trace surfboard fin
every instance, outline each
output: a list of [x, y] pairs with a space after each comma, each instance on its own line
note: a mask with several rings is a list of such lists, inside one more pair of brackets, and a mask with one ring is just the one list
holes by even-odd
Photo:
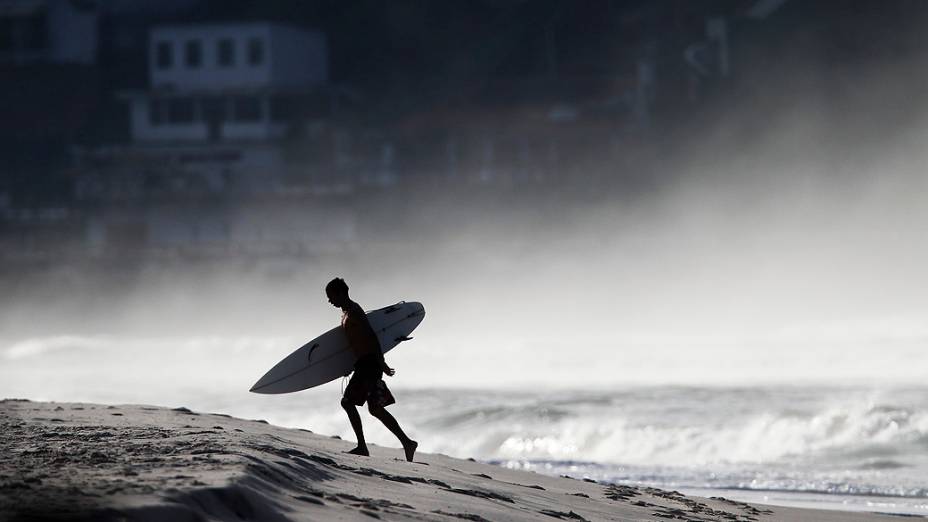
[[314, 350], [319, 347], [319, 343], [315, 343], [310, 349], [307, 356], [307, 361], [311, 360], [311, 357]]
[[395, 338], [395, 342], [399, 343], [413, 339], [413, 337], [404, 336], [402, 337]]

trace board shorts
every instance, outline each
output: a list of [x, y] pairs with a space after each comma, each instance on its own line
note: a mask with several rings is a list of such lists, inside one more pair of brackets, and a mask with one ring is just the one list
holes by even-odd
[[344, 391], [343, 398], [357, 406], [362, 406], [366, 401], [369, 407], [385, 407], [395, 403], [395, 399], [382, 378], [383, 374], [381, 363], [381, 359], [374, 356], [364, 356], [355, 363], [355, 369]]

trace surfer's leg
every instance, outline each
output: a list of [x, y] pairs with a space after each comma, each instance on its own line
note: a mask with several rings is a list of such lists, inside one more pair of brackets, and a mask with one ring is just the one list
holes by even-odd
[[365, 455], [369, 455], [364, 437], [361, 419], [358, 411], [355, 405], [343, 397], [341, 404], [348, 416], [352, 427], [356, 435], [358, 446], [349, 452], [354, 454]]
[[404, 448], [407, 460], [412, 461], [418, 443], [407, 436], [401, 428], [396, 420], [385, 408], [368, 404], [371, 415], [380, 420], [400, 441]]

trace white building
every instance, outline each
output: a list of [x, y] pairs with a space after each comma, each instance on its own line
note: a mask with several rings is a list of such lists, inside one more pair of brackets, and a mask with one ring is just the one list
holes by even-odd
[[120, 95], [128, 103], [132, 143], [79, 151], [75, 156], [79, 176], [74, 189], [79, 199], [90, 201], [134, 201], [145, 210], [98, 216], [88, 229], [89, 242], [99, 247], [125, 245], [118, 231], [132, 229], [146, 248], [171, 252], [273, 255], [317, 255], [328, 249], [349, 249], [354, 241], [354, 214], [338, 201], [321, 208], [319, 201], [307, 206], [304, 196], [341, 190], [342, 182], [317, 165], [335, 154], [312, 154], [315, 137], [327, 144], [324, 122], [330, 110], [326, 40], [321, 33], [271, 23], [155, 26], [150, 32], [148, 46], [149, 88]]
[[195, 143], [249, 140], [271, 140], [285, 136], [313, 88], [328, 83], [328, 72], [326, 41], [321, 33], [267, 23], [177, 26], [160, 26], [151, 31], [149, 43], [149, 67], [150, 91], [128, 93], [132, 138], [137, 143]]
[[[77, 186], [79, 197], [94, 198], [105, 192], [129, 193], [159, 191], [216, 191], [232, 190], [252, 193], [282, 191], [283, 179], [316, 180], [317, 174], [305, 157], [296, 162], [287, 152], [287, 138], [312, 134], [331, 113], [333, 104], [328, 83], [328, 53], [324, 33], [266, 22], [169, 25], [157, 26], [150, 31], [148, 46], [149, 88], [119, 94], [128, 104], [131, 145], [87, 151], [77, 157], [78, 165], [107, 164], [106, 176], [86, 176]], [[340, 180], [320, 180], [318, 184], [339, 184]]]

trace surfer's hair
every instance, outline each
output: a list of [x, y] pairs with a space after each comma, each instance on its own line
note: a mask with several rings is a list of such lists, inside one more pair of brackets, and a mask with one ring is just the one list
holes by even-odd
[[341, 278], [337, 277], [333, 279], [326, 285], [325, 290], [327, 295], [331, 295], [346, 294], [348, 293], [349, 288], [345, 281]]

